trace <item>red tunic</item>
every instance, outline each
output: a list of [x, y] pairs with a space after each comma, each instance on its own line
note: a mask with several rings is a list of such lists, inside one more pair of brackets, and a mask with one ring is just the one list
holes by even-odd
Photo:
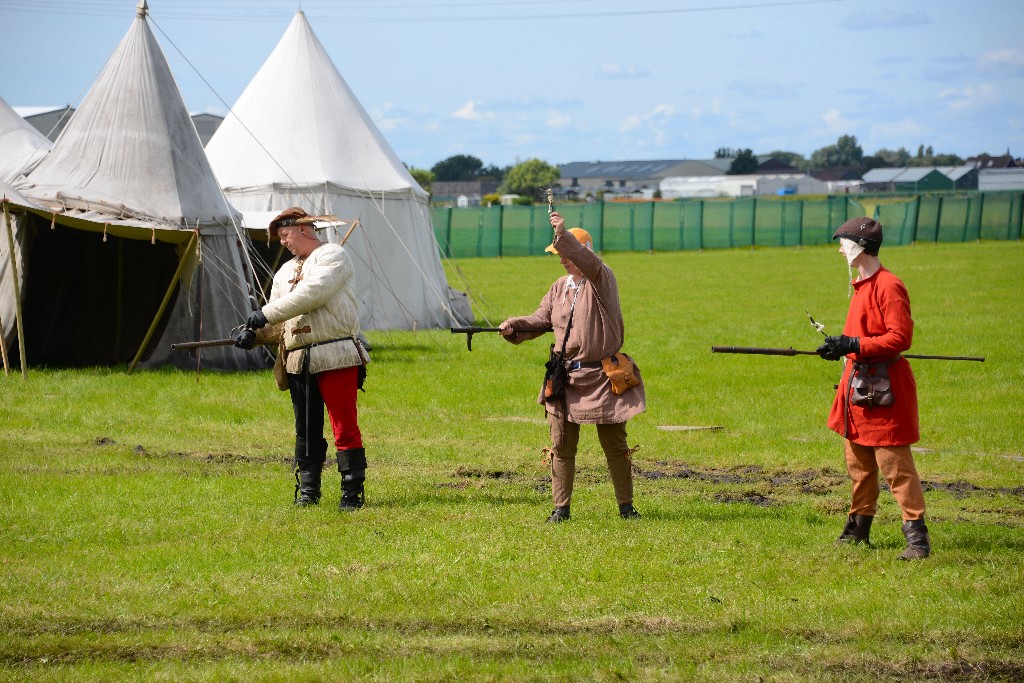
[[[843, 335], [860, 338], [860, 354], [851, 354], [846, 358], [860, 362], [877, 362], [889, 360], [911, 348], [913, 329], [908, 291], [901, 280], [882, 266], [879, 271], [867, 278], [853, 283], [854, 292], [843, 331]], [[909, 362], [903, 357], [889, 365], [890, 380], [895, 402], [889, 407], [862, 407], [850, 404], [847, 417], [848, 386], [853, 363], [846, 362], [842, 378], [828, 420], [829, 427], [849, 440], [864, 446], [905, 446], [916, 442], [920, 439], [916, 384]]]

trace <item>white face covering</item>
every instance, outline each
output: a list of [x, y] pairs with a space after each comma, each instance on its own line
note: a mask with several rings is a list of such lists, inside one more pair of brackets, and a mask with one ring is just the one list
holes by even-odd
[[840, 238], [840, 244], [842, 251], [846, 258], [848, 265], [852, 267], [854, 261], [865, 249], [864, 247], [849, 239], [845, 238]]

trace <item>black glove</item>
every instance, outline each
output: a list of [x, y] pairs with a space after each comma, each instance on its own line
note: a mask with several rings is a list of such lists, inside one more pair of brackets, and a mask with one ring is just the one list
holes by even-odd
[[249, 350], [253, 348], [255, 344], [256, 336], [255, 332], [250, 329], [244, 329], [234, 336], [234, 346], [243, 349]]
[[840, 336], [829, 336], [825, 338], [825, 342], [815, 351], [822, 359], [834, 361], [850, 353], [859, 353], [860, 349], [859, 341], [859, 337], [850, 337], [844, 335]]
[[254, 310], [248, 318], [246, 324], [247, 328], [254, 331], [262, 328], [268, 324], [268, 321], [262, 310]]

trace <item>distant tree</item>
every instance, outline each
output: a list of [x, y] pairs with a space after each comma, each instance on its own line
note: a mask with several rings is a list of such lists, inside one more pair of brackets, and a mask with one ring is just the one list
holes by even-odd
[[965, 160], [957, 155], [955, 154], [937, 154], [932, 157], [935, 166], [951, 166], [962, 165]]
[[504, 178], [506, 174], [511, 168], [511, 166], [501, 167], [493, 164], [491, 165], [482, 167], [475, 174], [478, 180], [492, 180], [500, 183]]
[[935, 154], [931, 152], [932, 148], [928, 147], [924, 156], [916, 157], [907, 160], [906, 166], [918, 167], [937, 166], [953, 166], [962, 164], [965, 161], [960, 157], [954, 154]]
[[483, 165], [482, 161], [474, 156], [464, 155], [455, 155], [439, 162], [430, 169], [435, 175], [435, 179], [439, 181], [468, 181], [475, 180]]
[[555, 184], [560, 178], [560, 173], [557, 167], [552, 166], [541, 160], [534, 158], [520, 163], [512, 167], [505, 176], [500, 191], [513, 193], [529, 197], [533, 200], [540, 201], [544, 195], [543, 187], [549, 187]]
[[727, 173], [729, 175], [743, 175], [750, 174], [755, 172], [759, 164], [751, 149], [739, 149]]
[[876, 168], [882, 168], [892, 166], [883, 157], [876, 155], [864, 156], [860, 171], [863, 173]]
[[432, 171], [413, 167], [409, 167], [408, 169], [414, 180], [426, 191], [430, 194], [432, 182], [437, 179]]
[[727, 158], [732, 158], [736, 156], [736, 151], [730, 148], [723, 148], [725, 147], [716, 149], [714, 154], [714, 158], [718, 159]]
[[909, 152], [905, 147], [901, 147], [895, 151], [883, 149], [877, 151], [874, 156], [880, 158], [885, 162], [883, 166], [894, 167], [901, 167], [906, 166], [911, 157]]
[[860, 168], [863, 160], [863, 151], [854, 136], [844, 135], [839, 138], [836, 144], [819, 149], [812, 153], [810, 160], [812, 167], [819, 168], [851, 167]]
[[804, 156], [798, 153], [778, 150], [767, 153], [767, 158], [773, 158], [794, 167], [803, 169], [807, 168], [807, 161]]
[[919, 145], [918, 151], [916, 156], [920, 159], [924, 157], [925, 155], [924, 145]]

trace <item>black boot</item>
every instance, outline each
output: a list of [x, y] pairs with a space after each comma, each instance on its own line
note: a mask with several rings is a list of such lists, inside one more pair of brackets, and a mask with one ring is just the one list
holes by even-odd
[[928, 531], [923, 518], [918, 520], [911, 520], [904, 522], [902, 529], [909, 546], [897, 557], [902, 560], [926, 559], [930, 554], [930, 540]]
[[298, 507], [304, 507], [317, 505], [321, 497], [321, 475], [326, 455], [327, 441], [321, 438], [318, 442], [310, 444], [308, 450], [305, 439], [297, 436], [295, 453], [296, 457], [294, 505]]
[[338, 468], [342, 478], [341, 483], [341, 499], [339, 503], [339, 511], [353, 511], [362, 507], [365, 502], [364, 483], [367, 464], [363, 447], [338, 451]]
[[619, 505], [619, 514], [622, 519], [637, 519], [641, 518], [640, 513], [633, 507], [632, 503], [627, 503]]
[[841, 534], [836, 541], [837, 545], [846, 543], [857, 544], [864, 543], [867, 547], [872, 547], [869, 538], [870, 530], [873, 519], [873, 516], [854, 514], [849, 514], [846, 524]]
[[549, 523], [559, 523], [570, 520], [570, 505], [564, 506], [556, 506], [552, 513], [546, 521]]

